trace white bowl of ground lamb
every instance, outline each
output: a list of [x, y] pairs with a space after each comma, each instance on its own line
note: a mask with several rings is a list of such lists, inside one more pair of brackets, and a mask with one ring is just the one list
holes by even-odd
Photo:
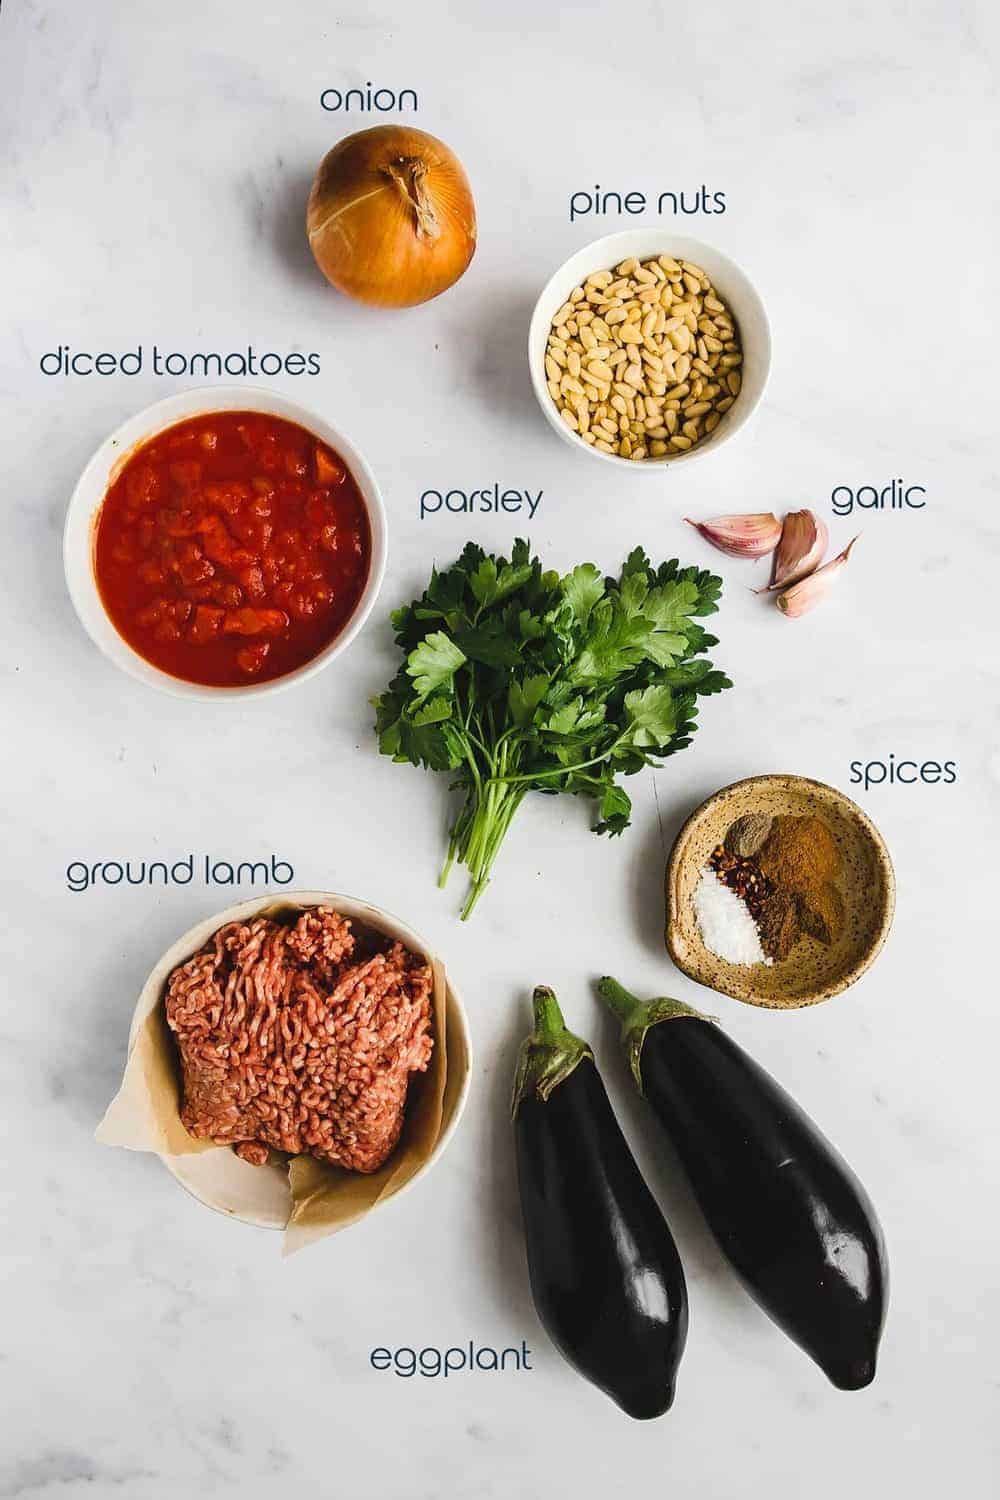
[[[196, 924], [162, 955], [144, 984], [131, 1022], [125, 1082], [98, 1130], [102, 1143], [155, 1150], [172, 1176], [199, 1202], [224, 1215], [258, 1227], [283, 1230], [288, 1228], [292, 1203], [286, 1162], [273, 1158], [266, 1166], [251, 1165], [229, 1146], [198, 1142], [199, 1149], [178, 1154], [169, 1146], [186, 1135], [180, 1120], [179, 1065], [164, 1013], [164, 999], [170, 975], [206, 945], [219, 929], [233, 923], [244, 924], [275, 909], [325, 907], [435, 963], [434, 955], [428, 944], [414, 931], [387, 912], [355, 898], [336, 893], [309, 891], [277, 894], [239, 903]], [[468, 1096], [471, 1054], [467, 1015], [457, 989], [444, 974], [444, 1017], [432, 1014], [432, 1030], [437, 1052], [443, 1023], [446, 1042], [440, 1126], [432, 1146], [419, 1166], [401, 1184], [388, 1186], [374, 1206], [378, 1208], [426, 1175], [442, 1154], [458, 1126]], [[178, 1081], [170, 1086], [165, 1118], [162, 1091], [157, 1105], [155, 1083], [137, 1082], [130, 1066], [137, 1044], [148, 1043], [150, 1019], [158, 1017], [153, 1067], [176, 1073]], [[338, 1168], [346, 1183], [370, 1179]], [[405, 1109], [408, 1116], [418, 1075], [413, 1075]], [[142, 1134], [143, 1144], [123, 1136]], [[159, 1115], [151, 1130], [148, 1117]], [[299, 1248], [288, 1238], [285, 1248]], [[405, 1131], [397, 1151], [407, 1142]], [[395, 1152], [385, 1165], [392, 1166]], [[362, 1212], [344, 1222], [354, 1222]]]

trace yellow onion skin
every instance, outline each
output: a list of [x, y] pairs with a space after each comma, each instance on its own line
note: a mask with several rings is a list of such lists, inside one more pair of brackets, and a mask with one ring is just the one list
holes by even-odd
[[335, 145], [319, 165], [307, 207], [307, 234], [317, 264], [330, 283], [346, 295], [369, 304], [387, 307], [413, 306], [436, 297], [455, 283], [467, 269], [476, 248], [476, 213], [470, 185], [461, 163], [447, 145], [428, 133], [408, 127], [383, 125], [353, 134]]

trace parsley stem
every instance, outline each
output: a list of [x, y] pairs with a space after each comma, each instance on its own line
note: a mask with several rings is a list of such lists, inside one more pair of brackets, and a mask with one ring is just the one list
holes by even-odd
[[489, 781], [499, 782], [509, 785], [524, 783], [532, 783], [550, 777], [566, 776], [604, 762], [627, 737], [630, 731], [631, 725], [618, 736], [598, 755], [574, 765], [554, 767], [548, 770], [537, 771], [514, 776], [492, 776]]

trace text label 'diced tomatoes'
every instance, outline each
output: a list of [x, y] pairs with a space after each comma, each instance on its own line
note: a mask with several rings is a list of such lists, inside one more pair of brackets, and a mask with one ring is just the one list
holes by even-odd
[[221, 687], [239, 686], [283, 676], [311, 660], [340, 634], [356, 608], [369, 575], [371, 548], [367, 509], [351, 474], [336, 452], [297, 424], [260, 412], [225, 411], [196, 417], [167, 429], [132, 453], [110, 487], [98, 517], [94, 570], [103, 605], [120, 635], [148, 662], [179, 679]]

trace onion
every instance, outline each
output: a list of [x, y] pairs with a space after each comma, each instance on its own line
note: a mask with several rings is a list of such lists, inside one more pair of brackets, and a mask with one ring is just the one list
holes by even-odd
[[476, 209], [464, 168], [452, 152], [437, 138], [413, 128], [385, 125], [355, 133], [337, 144], [325, 157], [314, 179], [307, 210], [307, 230], [314, 257], [327, 279], [342, 292], [366, 303], [394, 307], [413, 306], [435, 297], [455, 283], [468, 267], [476, 247]]

